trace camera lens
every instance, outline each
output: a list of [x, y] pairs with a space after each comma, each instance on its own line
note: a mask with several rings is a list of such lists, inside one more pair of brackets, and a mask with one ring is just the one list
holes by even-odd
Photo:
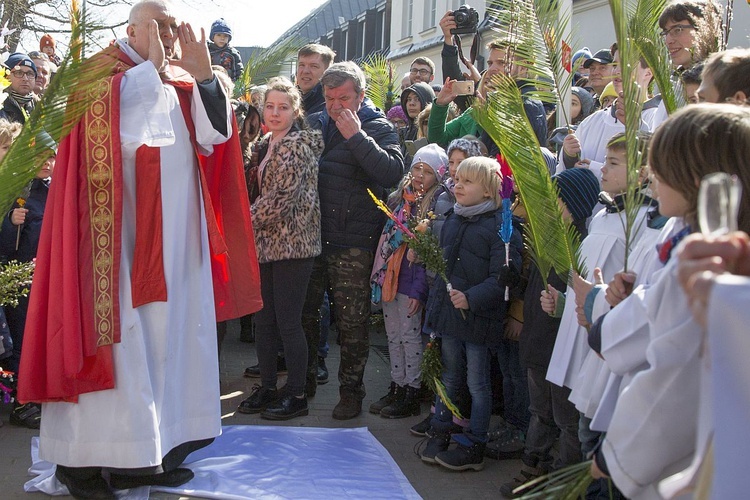
[[456, 23], [456, 24], [460, 25], [467, 22], [468, 18], [468, 15], [464, 12], [460, 11], [456, 11], [455, 13], [454, 11], [454, 19]]

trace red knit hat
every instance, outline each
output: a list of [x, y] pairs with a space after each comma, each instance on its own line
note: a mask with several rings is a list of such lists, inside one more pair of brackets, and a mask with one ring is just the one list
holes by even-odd
[[42, 50], [46, 47], [50, 47], [55, 48], [55, 41], [51, 35], [47, 34], [46, 34], [41, 37], [40, 42], [40, 50]]

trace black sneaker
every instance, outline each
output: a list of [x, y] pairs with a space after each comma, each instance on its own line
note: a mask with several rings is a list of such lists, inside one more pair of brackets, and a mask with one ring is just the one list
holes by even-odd
[[260, 414], [261, 418], [272, 420], [288, 420], [300, 416], [305, 416], [309, 413], [307, 400], [304, 396], [300, 398], [292, 395], [285, 395], [280, 399], [268, 405]]
[[255, 384], [252, 389], [251, 395], [240, 403], [237, 410], [241, 413], [250, 414], [261, 413], [271, 403], [275, 402], [278, 398], [278, 391], [275, 389], [268, 389]]
[[23, 427], [30, 429], [39, 429], [41, 420], [41, 406], [36, 403], [28, 403], [21, 405], [16, 403], [10, 415], [9, 422], [13, 425]]
[[434, 415], [433, 413], [430, 413], [425, 419], [410, 428], [410, 433], [416, 436], [422, 436], [420, 437], [426, 436], [427, 431], [431, 428], [431, 420]]
[[459, 445], [455, 448], [437, 453], [435, 457], [435, 461], [442, 466], [455, 471], [472, 470], [478, 471], [484, 469], [484, 455], [486, 443], [480, 442], [472, 442], [464, 435], [454, 435], [454, 439]]
[[504, 433], [500, 434], [497, 438], [488, 442], [485, 452], [487, 457], [499, 460], [515, 459], [522, 458], [525, 445], [525, 436], [523, 432], [513, 427], [507, 427]]
[[317, 375], [316, 373], [317, 384], [322, 385], [328, 383], [329, 379], [329, 372], [325, 362], [325, 358], [318, 356]]

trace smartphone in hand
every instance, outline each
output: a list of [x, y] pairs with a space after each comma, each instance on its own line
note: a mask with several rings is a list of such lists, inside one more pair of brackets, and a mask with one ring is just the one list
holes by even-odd
[[467, 80], [465, 81], [455, 81], [453, 84], [453, 89], [456, 95], [462, 96], [463, 95], [470, 95], [468, 96], [474, 95], [474, 80]]

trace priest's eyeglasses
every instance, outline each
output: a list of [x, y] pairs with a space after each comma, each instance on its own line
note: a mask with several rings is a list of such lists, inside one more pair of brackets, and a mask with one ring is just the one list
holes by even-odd
[[18, 79], [33, 80], [37, 77], [35, 75], [32, 71], [27, 72], [20, 70], [13, 70], [12, 72], [11, 70], [11, 75]]

